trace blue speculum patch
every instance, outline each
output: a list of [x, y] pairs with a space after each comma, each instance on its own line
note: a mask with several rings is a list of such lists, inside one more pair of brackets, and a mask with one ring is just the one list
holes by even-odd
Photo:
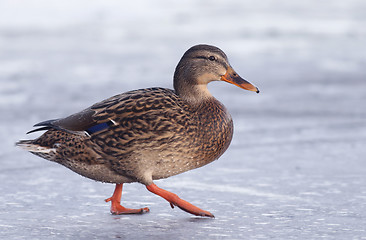
[[88, 134], [92, 134], [103, 130], [109, 128], [110, 124], [109, 122], [104, 122], [106, 123], [101, 123], [91, 127], [86, 130], [87, 133], [88, 131]]

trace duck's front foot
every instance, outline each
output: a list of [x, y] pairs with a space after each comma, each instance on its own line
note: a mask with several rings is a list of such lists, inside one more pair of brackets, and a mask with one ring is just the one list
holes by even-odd
[[158, 187], [157, 187], [154, 183], [147, 186], [146, 186], [149, 191], [154, 193], [160, 196], [169, 202], [172, 208], [174, 208], [174, 206], [178, 206], [181, 209], [187, 212], [197, 216], [209, 217], [214, 218], [213, 214], [207, 211], [201, 209], [182, 199], [181, 199], [175, 194], [165, 190]]
[[123, 207], [120, 203], [121, 198], [122, 194], [122, 185], [124, 184], [116, 184], [115, 190], [111, 198], [105, 199], [105, 202], [110, 202], [111, 200], [111, 207], [110, 212], [115, 215], [130, 214], [141, 214], [146, 213], [150, 211], [149, 208], [132, 209]]
[[120, 201], [114, 200], [113, 197], [109, 198], [104, 200], [107, 202], [111, 201], [111, 207], [110, 212], [114, 215], [131, 214], [141, 214], [146, 213], [150, 211], [149, 208], [145, 207], [147, 208], [134, 209], [128, 208], [123, 207], [120, 203]]

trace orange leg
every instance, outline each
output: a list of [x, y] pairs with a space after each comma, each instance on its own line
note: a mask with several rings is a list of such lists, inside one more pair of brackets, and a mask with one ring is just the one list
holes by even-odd
[[113, 195], [109, 198], [104, 200], [107, 202], [111, 201], [111, 210], [110, 208], [111, 213], [115, 215], [126, 214], [140, 214], [144, 213], [149, 212], [149, 208], [133, 209], [123, 207], [120, 203], [122, 195], [122, 188], [123, 184], [116, 184], [116, 186]]
[[187, 212], [197, 216], [204, 216], [214, 218], [214, 215], [207, 211], [201, 209], [193, 205], [186, 201], [181, 199], [175, 194], [165, 190], [158, 187], [157, 187], [154, 183], [147, 186], [146, 186], [149, 191], [160, 196], [169, 202], [172, 208], [174, 208], [174, 206], [178, 206], [181, 209]]

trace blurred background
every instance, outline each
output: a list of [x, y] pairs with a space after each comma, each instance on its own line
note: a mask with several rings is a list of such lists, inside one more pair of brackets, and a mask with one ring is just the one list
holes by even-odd
[[[230, 239], [315, 239], [319, 238], [362, 239], [366, 237], [366, 165], [365, 161], [366, 151], [366, 53], [366, 2], [361, 0], [297, 1], [283, 0], [243, 1], [169, 1], [165, 0], [147, 1], [76, 0], [72, 1], [24, 0], [1, 0], [0, 5], [0, 230], [5, 238], [47, 239], [51, 238], [134, 238], [185, 239], [189, 238]], [[109, 206], [102, 201], [113, 192], [113, 185], [98, 183], [81, 177], [61, 166], [41, 159], [14, 147], [14, 142], [20, 139], [37, 137], [24, 134], [37, 122], [69, 115], [113, 95], [133, 89], [157, 86], [172, 88], [172, 78], [176, 64], [187, 48], [200, 43], [215, 45], [225, 51], [234, 69], [244, 78], [256, 85], [262, 91], [258, 95], [221, 82], [211, 83], [209, 87], [214, 96], [224, 103], [232, 114], [235, 126], [234, 138], [231, 147], [218, 161], [202, 168], [157, 182], [161, 186], [176, 193], [185, 199], [215, 214], [216, 219], [212, 220], [194, 218], [177, 209], [172, 210], [164, 200], [147, 192], [143, 186], [136, 184], [126, 185], [123, 200], [127, 207], [151, 206], [151, 213], [143, 216], [109, 216]]]

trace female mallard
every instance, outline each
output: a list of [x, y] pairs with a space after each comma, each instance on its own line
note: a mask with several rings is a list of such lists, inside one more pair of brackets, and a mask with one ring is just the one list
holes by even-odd
[[104, 201], [111, 202], [111, 214], [127, 214], [148, 212], [149, 208], [133, 209], [126, 208], [120, 205], [123, 183], [138, 182], [144, 184], [149, 191], [162, 197], [168, 201], [172, 207], [176, 206], [189, 213], [200, 216], [215, 217], [209, 212], [201, 209], [181, 199], [176, 195], [160, 188], [154, 184], [153, 180], [165, 178], [205, 165], [219, 158], [228, 147], [232, 139], [233, 127], [231, 116], [223, 105], [211, 95], [207, 88], [207, 84], [212, 81], [225, 81], [247, 90], [259, 92], [257, 88], [243, 79], [232, 69], [224, 52], [217, 47], [206, 45], [198, 45], [189, 49], [183, 56], [177, 66], [174, 75], [174, 90], [162, 88], [150, 88], [131, 91], [120, 94], [95, 104], [80, 112], [64, 118], [42, 122], [35, 125], [41, 127], [30, 132], [48, 130], [36, 140], [20, 140], [17, 145], [24, 148], [34, 154], [63, 165], [83, 176], [99, 181], [117, 184], [112, 196]]

